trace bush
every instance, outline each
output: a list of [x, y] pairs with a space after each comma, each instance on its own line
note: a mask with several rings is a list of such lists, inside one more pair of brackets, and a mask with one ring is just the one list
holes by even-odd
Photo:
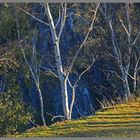
[[17, 91], [17, 89], [13, 90], [9, 90], [8, 92], [4, 93], [0, 93], [0, 136], [5, 135], [17, 132], [17, 131], [20, 132], [24, 131], [27, 127], [30, 119], [31, 119], [31, 114], [29, 112], [29, 108], [27, 108], [23, 102], [21, 94], [20, 95]]

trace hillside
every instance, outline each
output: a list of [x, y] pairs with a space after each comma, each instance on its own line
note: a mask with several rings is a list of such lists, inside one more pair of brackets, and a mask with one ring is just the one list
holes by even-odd
[[97, 137], [140, 137], [140, 98], [139, 98], [135, 101], [130, 101], [129, 103], [125, 104], [121, 104], [114, 106], [114, 107], [98, 111], [94, 116], [91, 116], [78, 119], [80, 120], [75, 120], [67, 121], [56, 123], [48, 127], [43, 127], [33, 128], [22, 134], [11, 135], [13, 136], [11, 137], [37, 137], [58, 136], [62, 137], [64, 136], [73, 137], [77, 137], [81, 136], [86, 137], [90, 136]]
[[[139, 121], [140, 117], [139, 104], [139, 99], [135, 101], [140, 95], [140, 8], [140, 4], [131, 2], [115, 3], [96, 2], [74, 3], [68, 1], [63, 3], [55, 3], [51, 2], [41, 3], [30, 3], [24, 2], [20, 4], [12, 3], [0, 3], [0, 94], [0, 137], [7, 136], [17, 137], [56, 136], [109, 136], [136, 137], [140, 136], [139, 131]], [[127, 104], [123, 103], [124, 99], [130, 103]], [[129, 102], [131, 97], [136, 98]], [[62, 115], [63, 122], [59, 117]]]

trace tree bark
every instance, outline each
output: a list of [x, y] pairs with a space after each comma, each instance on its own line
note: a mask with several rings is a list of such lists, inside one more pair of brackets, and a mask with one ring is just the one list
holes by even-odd
[[70, 115], [69, 107], [68, 96], [67, 85], [67, 81], [64, 77], [63, 79], [60, 79], [61, 87], [62, 99], [63, 109], [64, 115], [66, 119], [71, 119], [69, 113]]
[[41, 89], [40, 91], [40, 87], [39, 84], [36, 84], [39, 95], [40, 102], [41, 112], [41, 118], [44, 126], [46, 126], [46, 123], [44, 113], [44, 105]]
[[[44, 105], [42, 93], [41, 91], [39, 82], [36, 77], [38, 75], [34, 75], [36, 74], [34, 73], [32, 68], [28, 62], [24, 51], [22, 47], [21, 45], [21, 47], [22, 53], [25, 61], [27, 65], [28, 66], [32, 76], [34, 80], [35, 84], [36, 85], [39, 96], [40, 105], [41, 111], [41, 118], [44, 126], [46, 126], [46, 124], [44, 112]], [[17, 31], [18, 39], [20, 42], [21, 37], [20, 39], [19, 25], [17, 13], [16, 14], [16, 21]]]
[[136, 92], [137, 90], [137, 73], [138, 72], [134, 71], [134, 77], [133, 88], [133, 92]]
[[133, 77], [134, 78], [133, 87], [133, 91], [136, 92], [137, 90], [137, 76], [138, 68], [140, 60], [140, 57], [139, 57], [135, 65]]
[[131, 94], [129, 85], [128, 80], [128, 76], [126, 72], [122, 72], [124, 81], [123, 83], [125, 95], [125, 99], [128, 100], [131, 96]]
[[21, 48], [23, 56], [25, 61], [28, 66], [34, 80], [35, 84], [36, 85], [39, 96], [40, 105], [41, 111], [41, 118], [44, 126], [46, 126], [46, 123], [44, 113], [44, 104], [41, 90], [39, 84], [39, 82], [36, 77], [33, 71], [26, 58], [24, 50]]
[[73, 87], [72, 90], [72, 99], [70, 107], [69, 116], [70, 120], [72, 116], [72, 112], [75, 99], [75, 87]]
[[57, 69], [59, 79], [61, 86], [62, 100], [63, 108], [63, 112], [66, 119], [71, 119], [72, 111], [73, 106], [75, 98], [75, 89], [72, 88], [72, 101], [69, 108], [68, 93], [68, 88], [67, 86], [69, 75], [72, 69], [78, 55], [82, 48], [84, 47], [87, 40], [91, 31], [92, 31], [94, 22], [95, 22], [97, 11], [99, 7], [100, 4], [97, 4], [94, 14], [94, 16], [89, 29], [83, 42], [80, 46], [78, 50], [76, 52], [73, 59], [67, 72], [64, 72], [62, 64], [61, 56], [60, 52], [60, 48], [59, 44], [60, 38], [62, 31], [63, 28], [65, 23], [66, 13], [66, 6], [63, 15], [63, 21], [60, 28], [60, 33], [59, 31], [58, 37], [55, 28], [54, 22], [50, 11], [49, 5], [48, 2], [45, 6], [45, 11], [47, 15], [48, 18], [51, 31], [52, 38], [54, 45], [55, 58]]
[[67, 83], [67, 79], [63, 70], [62, 62], [60, 52], [59, 40], [56, 33], [54, 22], [50, 11], [49, 5], [48, 2], [45, 6], [45, 11], [47, 15], [48, 18], [51, 31], [52, 39], [53, 39], [54, 47], [55, 58], [57, 69], [59, 79], [61, 86], [62, 100], [63, 108], [63, 112], [66, 119], [70, 119], [69, 116], [69, 107], [68, 98]]

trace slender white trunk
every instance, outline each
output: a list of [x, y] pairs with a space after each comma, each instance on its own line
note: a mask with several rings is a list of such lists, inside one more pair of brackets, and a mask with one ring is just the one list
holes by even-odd
[[126, 73], [124, 73], [124, 79], [125, 81], [123, 83], [125, 95], [125, 99], [128, 100], [131, 96], [130, 88], [129, 85], [128, 81], [128, 77]]
[[137, 73], [138, 72], [134, 71], [134, 78], [133, 87], [133, 91], [136, 92], [137, 90]]
[[63, 109], [64, 115], [66, 119], [71, 119], [69, 115], [69, 111], [70, 113], [69, 108], [69, 103], [68, 105], [69, 101], [68, 103], [68, 96], [67, 85], [67, 81], [64, 77], [63, 79], [60, 79], [61, 87], [62, 99]]
[[[37, 78], [36, 78], [35, 74], [32, 69], [26, 58], [25, 52], [24, 51], [22, 47], [21, 51], [22, 49], [22, 53], [25, 61], [27, 65], [28, 66], [33, 78], [36, 85], [39, 96], [40, 105], [41, 111], [41, 118], [44, 126], [46, 126], [46, 123], [44, 113], [44, 106], [42, 94], [40, 87], [39, 82], [37, 82]], [[19, 24], [18, 21], [17, 12], [16, 14], [16, 21], [17, 29], [18, 39], [20, 40]]]
[[49, 21], [51, 32], [52, 37], [54, 45], [55, 60], [56, 62], [57, 70], [59, 79], [61, 86], [62, 99], [63, 111], [64, 115], [66, 119], [69, 119], [69, 110], [68, 95], [67, 86], [67, 82], [65, 74], [63, 70], [62, 62], [60, 52], [59, 40], [57, 36], [55, 28], [54, 23], [50, 10], [48, 3], [47, 3], [45, 7], [45, 10]]
[[[129, 70], [130, 67], [130, 58], [128, 58], [129, 60], [128, 64], [127, 64], [127, 67], [125, 69], [124, 66], [122, 64], [120, 64], [121, 75], [123, 80], [124, 79], [124, 81], [123, 81], [123, 87], [124, 87], [125, 99], [128, 100], [131, 97], [130, 87], [129, 87], [129, 82], [128, 82], [128, 74], [127, 74]], [[129, 56], [128, 56], [129, 57]]]
[[122, 63], [122, 60], [120, 52], [117, 47], [116, 43], [115, 42], [115, 33], [111, 23], [110, 21], [109, 24], [111, 31], [111, 35], [113, 47], [113, 49], [117, 63], [118, 63], [121, 74], [122, 80], [123, 78], [123, 84], [122, 82], [124, 89], [124, 94], [127, 101], [130, 96], [131, 95], [129, 86], [128, 79], [127, 71], [129, 70], [129, 65], [131, 64], [128, 64], [126, 69], [124, 69], [124, 67]]
[[133, 91], [136, 92], [137, 90], [137, 77], [138, 67], [140, 59], [140, 56], [137, 60], [134, 70], [133, 79], [134, 77], [133, 87]]
[[41, 111], [41, 116], [44, 127], [46, 125], [44, 113], [44, 106], [42, 94], [39, 83], [39, 80], [38, 82], [34, 72], [33, 71], [26, 58], [25, 53], [23, 49], [21, 49], [22, 51], [23, 56], [25, 61], [28, 66], [33, 78], [36, 85], [39, 96], [40, 105]]
[[72, 101], [71, 102], [69, 114], [69, 118], [71, 119], [73, 107], [75, 99], [75, 87], [73, 87], [72, 90]]
[[41, 89], [40, 91], [40, 87], [39, 84], [36, 84], [39, 95], [40, 102], [41, 114], [41, 118], [44, 126], [46, 126], [46, 123], [44, 115], [44, 105]]
[[[130, 87], [129, 86], [128, 79], [128, 75], [125, 69], [124, 70], [124, 66], [121, 64], [120, 63], [119, 67], [121, 74], [122, 79], [123, 79], [122, 83], [124, 90], [124, 95], [126, 100], [129, 100], [127, 99], [131, 97]], [[118, 61], [119, 63], [119, 60]]]

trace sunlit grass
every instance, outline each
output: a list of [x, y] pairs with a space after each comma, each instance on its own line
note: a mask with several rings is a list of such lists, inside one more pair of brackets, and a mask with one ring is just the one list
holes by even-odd
[[77, 137], [82, 136], [87, 137], [85, 136], [91, 137], [89, 136], [98, 137], [140, 137], [140, 98], [138, 99], [130, 102], [126, 104], [120, 104], [113, 107], [107, 109], [103, 109], [95, 113], [97, 114], [88, 117], [84, 117], [77, 120], [75, 120], [60, 122], [54, 124], [48, 127], [41, 127], [33, 128], [24, 133], [20, 134], [16, 134], [9, 137], [53, 137], [59, 136], [64, 137], [62, 136], [73, 137]]

